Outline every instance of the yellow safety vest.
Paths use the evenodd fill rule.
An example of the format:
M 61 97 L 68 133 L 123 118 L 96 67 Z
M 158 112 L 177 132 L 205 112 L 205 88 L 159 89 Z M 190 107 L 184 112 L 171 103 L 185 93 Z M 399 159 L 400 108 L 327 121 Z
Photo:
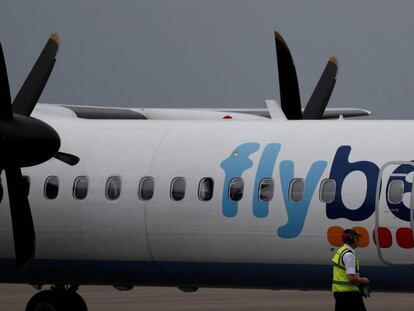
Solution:
M 344 245 L 338 249 L 336 253 L 332 259 L 333 263 L 333 275 L 332 292 L 350 292 L 359 291 L 358 286 L 349 282 L 346 275 L 345 266 L 343 261 L 343 257 L 345 253 L 352 252 L 346 245 Z M 355 255 L 356 268 L 355 266 L 356 275 L 359 276 L 360 269 L 358 260 Z

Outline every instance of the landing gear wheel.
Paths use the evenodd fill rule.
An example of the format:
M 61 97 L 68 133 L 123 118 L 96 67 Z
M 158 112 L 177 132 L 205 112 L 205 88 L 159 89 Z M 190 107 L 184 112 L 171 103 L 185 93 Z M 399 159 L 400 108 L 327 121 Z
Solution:
M 84 301 L 80 295 L 73 291 L 67 290 L 47 290 L 38 293 L 31 298 L 26 307 L 26 311 L 87 311 L 87 307 Z
M 42 291 L 34 295 L 29 301 L 26 307 L 26 311 L 58 311 L 60 303 L 59 304 L 58 297 L 55 295 L 55 291 L 49 290 L 45 290 L 47 291 Z
M 85 302 L 81 296 L 77 293 L 74 291 L 65 291 L 66 298 L 67 304 L 65 311 L 87 311 L 87 306 Z

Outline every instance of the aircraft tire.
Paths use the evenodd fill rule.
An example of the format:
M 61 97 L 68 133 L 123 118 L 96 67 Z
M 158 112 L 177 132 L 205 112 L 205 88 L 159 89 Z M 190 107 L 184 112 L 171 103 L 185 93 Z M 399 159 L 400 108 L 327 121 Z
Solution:
M 42 291 L 34 295 L 29 301 L 26 307 L 26 311 L 58 311 L 59 309 L 58 310 L 59 303 L 57 295 L 55 295 L 54 291 L 50 290 L 45 290 L 47 291 Z
M 87 306 L 85 302 L 81 296 L 77 293 L 74 291 L 65 291 L 65 295 L 67 295 L 67 309 L 64 309 L 64 311 L 87 311 Z
M 31 298 L 27 304 L 26 311 L 87 311 L 87 307 L 86 304 L 80 295 L 73 291 L 65 290 L 47 290 L 38 293 Z

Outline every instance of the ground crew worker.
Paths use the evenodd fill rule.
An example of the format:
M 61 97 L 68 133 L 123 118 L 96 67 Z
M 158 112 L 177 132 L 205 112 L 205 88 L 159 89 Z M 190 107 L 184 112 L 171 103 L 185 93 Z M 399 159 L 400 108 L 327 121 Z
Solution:
M 354 229 L 346 229 L 342 234 L 342 238 L 344 245 L 338 249 L 336 253 L 332 259 L 333 263 L 333 280 L 332 289 L 335 300 L 335 310 L 340 311 L 344 310 L 349 311 L 362 311 L 366 310 L 360 289 L 365 286 L 368 286 L 369 282 L 368 278 L 362 277 L 359 276 L 359 262 L 355 255 L 354 249 L 358 248 L 360 235 Z

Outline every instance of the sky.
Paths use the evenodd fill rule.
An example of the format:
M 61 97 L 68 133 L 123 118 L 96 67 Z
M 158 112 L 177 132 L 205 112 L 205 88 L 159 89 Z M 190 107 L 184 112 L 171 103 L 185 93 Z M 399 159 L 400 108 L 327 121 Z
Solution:
M 337 56 L 339 63 L 338 79 L 328 107 L 351 107 L 369 109 L 375 119 L 414 119 L 413 87 L 414 81 L 412 57 L 414 53 L 414 1 L 298 0 L 277 1 L 273 0 L 85 0 L 58 1 L 46 0 L 28 1 L 2 0 L 0 4 L 0 40 L 4 50 L 11 87 L 12 97 L 16 94 L 52 32 L 57 32 L 61 40 L 56 66 L 39 102 L 80 105 L 158 108 L 265 108 L 264 99 L 279 99 L 278 80 L 273 31 L 279 31 L 287 41 L 296 64 L 303 107 L 309 98 L 330 56 Z

